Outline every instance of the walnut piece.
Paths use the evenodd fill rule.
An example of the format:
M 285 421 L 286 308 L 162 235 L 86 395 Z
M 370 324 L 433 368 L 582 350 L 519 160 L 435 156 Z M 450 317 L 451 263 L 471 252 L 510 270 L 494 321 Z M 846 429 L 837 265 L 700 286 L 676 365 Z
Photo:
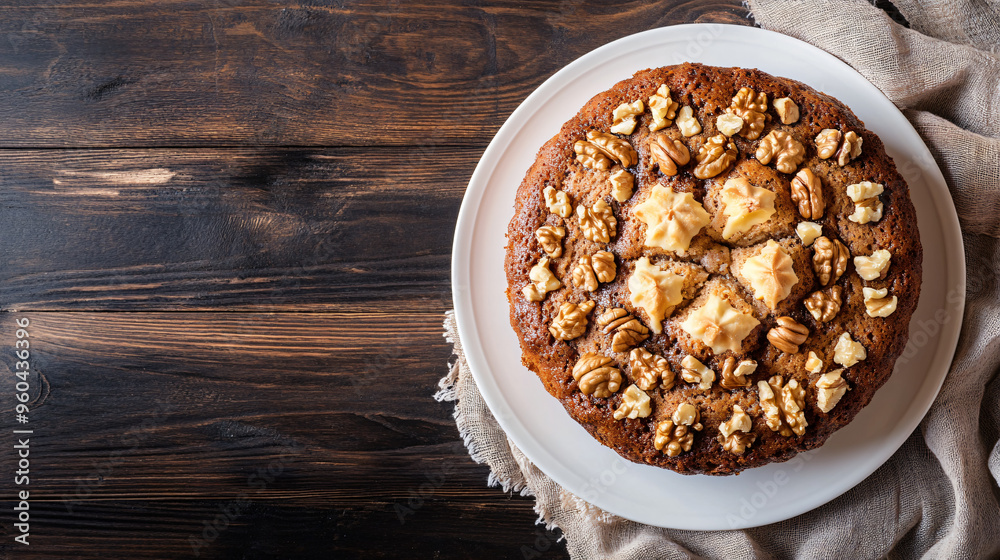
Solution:
M 567 218 L 572 215 L 573 209 L 568 196 L 565 192 L 556 189 L 548 185 L 543 192 L 546 205 L 551 212 L 558 215 L 563 218 Z
M 752 428 L 752 423 L 751 419 L 743 410 L 739 405 L 733 405 L 733 413 L 730 419 L 720 424 L 719 429 L 720 433 L 718 441 L 723 444 L 723 449 L 737 455 L 743 455 L 757 437 L 753 434 L 749 433 Z
M 681 403 L 670 419 L 658 423 L 654 436 L 654 446 L 657 450 L 661 450 L 670 457 L 675 457 L 684 452 L 689 451 L 693 445 L 693 434 L 690 430 L 699 431 L 704 427 L 699 421 L 700 415 L 696 407 L 688 403 Z
M 624 167 L 629 167 L 638 163 L 638 156 L 635 150 L 628 141 L 611 134 L 595 130 L 589 130 L 587 133 L 587 140 L 593 145 L 603 152 L 607 157 L 619 163 Z
M 776 160 L 776 167 L 778 171 L 785 173 L 794 173 L 799 165 L 805 158 L 805 147 L 789 133 L 784 131 L 775 129 L 769 132 L 759 144 L 754 156 L 761 164 L 766 165 L 770 163 L 772 159 Z
M 726 389 L 734 389 L 740 387 L 748 387 L 750 384 L 749 376 L 755 372 L 757 367 L 757 362 L 752 360 L 744 360 L 737 362 L 736 358 L 730 356 L 725 359 L 722 366 L 720 385 Z
M 829 322 L 838 314 L 842 303 L 842 288 L 839 286 L 834 286 L 824 291 L 816 291 L 804 300 L 804 305 L 817 322 Z
M 790 437 L 793 433 L 799 436 L 803 435 L 808 424 L 803 410 L 804 406 L 805 389 L 794 378 L 784 385 L 782 376 L 774 375 L 766 382 L 762 380 L 758 382 L 758 392 L 759 400 L 765 414 L 765 422 L 770 429 L 786 437 Z
M 586 331 L 587 323 L 587 315 L 592 311 L 596 304 L 593 301 L 589 300 L 582 303 L 565 302 L 561 304 L 558 314 L 549 327 L 549 331 L 555 339 L 567 341 L 581 336 Z
M 692 108 L 689 106 L 685 106 L 680 109 L 676 119 L 676 123 L 679 130 L 684 137 L 691 137 L 701 132 L 702 128 L 696 117 L 694 117 Z
M 888 288 L 876 289 L 865 287 L 863 290 L 864 301 L 867 315 L 871 317 L 887 317 L 895 311 L 897 306 L 897 298 L 894 294 L 891 298 L 887 298 Z
M 612 281 L 616 275 L 616 267 L 613 254 L 607 251 L 598 251 L 592 256 L 586 255 L 580 258 L 572 273 L 572 277 L 575 285 L 590 291 L 597 290 L 599 282 L 604 283 Z
M 598 287 L 598 281 L 591 263 L 591 258 L 588 254 L 578 260 L 577 264 L 572 271 L 572 277 L 574 285 L 589 291 L 595 291 Z
M 730 240 L 736 235 L 749 231 L 752 227 L 768 221 L 775 212 L 774 203 L 775 193 L 767 189 L 752 186 L 746 178 L 738 177 L 726 180 L 721 193 L 721 199 L 723 206 L 723 213 L 727 218 L 722 234 L 724 239 Z
M 828 237 L 822 236 L 815 240 L 814 244 L 813 267 L 821 286 L 829 286 L 842 276 L 846 268 L 850 253 L 846 246 L 838 240 L 831 241 Z
M 738 153 L 735 145 L 721 133 L 707 140 L 700 149 L 696 157 L 698 163 L 693 172 L 697 179 L 707 179 L 719 175 L 735 161 Z
M 577 205 L 576 213 L 585 238 L 591 241 L 599 243 L 608 243 L 616 234 L 617 221 L 610 206 L 603 200 L 599 200 L 590 209 L 582 204 Z
M 630 293 L 630 301 L 633 306 L 643 309 L 649 318 L 650 325 L 653 331 L 658 334 L 662 332 L 662 322 L 683 299 L 682 292 L 684 281 L 683 277 L 671 271 L 666 271 L 650 263 L 648 257 L 641 257 L 636 263 L 627 285 Z
M 849 333 L 844 332 L 839 338 L 834 350 L 834 362 L 845 367 L 850 367 L 863 360 L 866 359 L 866 350 L 859 342 L 853 341 Z
M 784 249 L 773 240 L 768 240 L 764 247 L 758 254 L 745 260 L 740 270 L 741 274 L 746 278 L 753 290 L 755 298 L 763 301 L 772 311 L 779 302 L 787 298 L 799 280 L 794 270 L 792 259 Z
M 843 142 L 837 153 L 837 163 L 842 167 L 860 155 L 863 141 L 854 131 L 848 131 L 844 136 Z
M 733 99 L 729 110 L 743 119 L 745 124 L 740 134 L 750 140 L 758 139 L 764 127 L 767 108 L 767 97 L 764 92 L 756 93 L 752 89 L 744 87 L 739 90 Z
M 854 263 L 857 273 L 863 280 L 870 281 L 887 276 L 891 258 L 891 254 L 886 250 L 875 250 L 871 256 L 858 256 L 854 258 Z
M 678 104 L 671 99 L 671 93 L 666 84 L 661 84 L 658 88 L 655 94 L 648 99 L 648 104 L 652 117 L 652 121 L 648 127 L 650 131 L 656 131 L 671 125 L 677 110 Z
M 697 383 L 700 390 L 706 391 L 710 389 L 716 377 L 715 372 L 710 368 L 692 356 L 688 355 L 682 360 L 681 367 L 681 378 L 685 381 L 691 383 Z
M 633 133 L 637 123 L 636 117 L 644 113 L 645 107 L 641 99 L 637 99 L 631 103 L 623 103 L 616 108 L 613 112 L 613 123 L 610 129 L 611 133 L 628 135 Z
M 616 277 L 617 271 L 613 253 L 606 251 L 597 251 L 592 258 L 592 265 L 599 282 L 606 283 L 613 281 Z
M 791 181 L 791 198 L 796 203 L 800 215 L 807 220 L 822 218 L 825 208 L 825 201 L 822 190 L 822 184 L 820 178 L 813 173 L 810 168 L 802 168 Z
M 810 351 L 807 359 L 804 365 L 806 370 L 811 373 L 818 373 L 822 370 L 823 364 L 822 360 L 818 356 L 814 351 Z
M 815 383 L 817 391 L 817 405 L 823 413 L 829 413 L 840 401 L 849 389 L 847 382 L 842 377 L 843 369 L 837 369 L 821 376 Z
M 565 228 L 557 226 L 546 225 L 539 228 L 535 233 L 536 238 L 539 244 L 548 256 L 552 258 L 556 258 L 561 256 L 563 251 L 561 242 L 566 233 Z
M 678 193 L 661 185 L 655 185 L 644 202 L 635 206 L 633 213 L 639 220 L 646 224 L 645 247 L 656 247 L 682 254 L 690 247 L 691 239 L 710 223 L 710 215 L 691 193 Z
M 661 356 L 653 354 L 642 348 L 633 348 L 629 354 L 629 368 L 636 385 L 646 391 L 654 390 L 658 384 L 664 390 L 669 390 L 674 386 L 675 376 L 666 359 Z
M 612 340 L 612 351 L 617 352 L 624 352 L 647 339 L 650 331 L 637 319 L 622 308 L 613 308 L 604 312 L 598 318 L 597 323 L 606 335 L 614 333 Z M 644 390 L 648 389 L 640 385 Z
M 620 370 L 615 365 L 613 359 L 599 354 L 585 353 L 574 366 L 572 374 L 583 394 L 603 398 L 609 397 L 619 389 L 622 379 Z
M 651 164 L 657 165 L 661 173 L 668 176 L 675 176 L 678 172 L 678 167 L 687 164 L 690 160 L 690 154 L 687 147 L 679 140 L 671 140 L 667 137 L 662 135 L 658 135 L 649 142 L 649 149 Z
M 731 137 L 739 132 L 743 128 L 744 122 L 742 118 L 728 111 L 716 118 L 716 129 L 727 137 Z
M 614 411 L 613 415 L 616 420 L 621 420 L 627 418 L 635 419 L 648 417 L 651 412 L 650 400 L 649 395 L 634 384 L 628 387 L 623 393 L 621 405 Z
M 776 348 L 784 353 L 795 354 L 799 352 L 799 347 L 808 338 L 809 332 L 807 327 L 799 323 L 790 317 L 784 316 L 777 319 L 777 326 L 769 331 L 767 335 L 768 341 Z
M 800 115 L 799 108 L 795 102 L 790 97 L 784 97 L 773 100 L 773 105 L 780 119 L 783 124 L 792 124 L 799 120 Z
M 866 181 L 859 183 L 847 186 L 847 194 L 855 204 L 855 211 L 847 219 L 860 224 L 865 224 L 871 222 L 876 222 L 881 219 L 883 211 L 883 205 L 878 197 L 884 190 L 883 185 Z
M 576 154 L 576 159 L 586 168 L 598 170 L 606 170 L 611 168 L 614 164 L 611 158 L 606 155 L 604 151 L 597 146 L 584 140 L 580 140 L 574 143 L 574 151 Z
M 612 197 L 621 204 L 632 197 L 634 185 L 634 175 L 623 169 L 619 169 L 612 173 L 609 179 L 612 185 Z
M 533 302 L 541 302 L 545 297 L 546 293 L 558 289 L 561 285 L 560 281 L 554 275 L 549 268 L 550 262 L 548 257 L 543 257 L 532 268 L 529 272 L 529 280 L 532 282 L 522 289 L 522 293 L 527 300 Z
M 759 325 L 759 321 L 751 315 L 740 311 L 734 307 L 726 300 L 713 293 L 709 295 L 703 304 L 692 311 L 681 325 L 682 329 L 695 339 L 710 347 L 714 353 L 720 354 L 728 350 L 736 352 L 741 349 L 743 340 Z
M 808 247 L 813 243 L 815 239 L 822 235 L 822 227 L 818 223 L 805 221 L 796 225 L 796 234 L 802 242 L 803 246 Z
M 814 142 L 817 148 L 817 155 L 822 159 L 828 159 L 836 153 L 842 135 L 840 131 L 836 129 L 823 129 L 816 137 Z

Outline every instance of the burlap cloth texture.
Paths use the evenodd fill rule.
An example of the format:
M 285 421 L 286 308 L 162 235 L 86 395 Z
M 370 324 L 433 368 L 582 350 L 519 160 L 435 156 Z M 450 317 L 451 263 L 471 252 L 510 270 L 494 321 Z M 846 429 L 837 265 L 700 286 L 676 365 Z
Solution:
M 787 521 L 746 530 L 700 532 L 664 529 L 629 521 L 601 511 L 566 491 L 541 472 L 508 439 L 486 406 L 464 359 L 451 311 L 445 319 L 446 337 L 455 344 L 455 359 L 436 398 L 456 402 L 455 420 L 473 459 L 490 466 L 489 484 L 535 497 L 539 522 L 561 529 L 573 558 L 971 558 L 1000 557 L 1000 381 L 996 374 L 1000 358 L 1000 39 L 1000 5 L 974 0 L 893 0 L 910 25 L 908 29 L 863 0 L 814 1 L 749 0 L 748 7 L 761 27 L 801 39 L 841 58 L 872 82 L 900 108 L 929 146 L 946 178 L 962 224 L 969 282 L 962 333 L 954 362 L 936 401 L 921 424 L 894 456 L 861 484 L 826 505 Z

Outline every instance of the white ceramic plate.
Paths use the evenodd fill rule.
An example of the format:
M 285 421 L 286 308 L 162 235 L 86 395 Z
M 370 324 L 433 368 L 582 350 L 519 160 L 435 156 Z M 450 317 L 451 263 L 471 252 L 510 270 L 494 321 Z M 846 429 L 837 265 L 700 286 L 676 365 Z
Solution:
M 784 520 L 820 506 L 852 488 L 883 464 L 916 428 L 933 401 L 948 370 L 958 338 L 964 304 L 965 284 L 964 254 L 956 212 L 943 178 L 929 151 L 906 119 L 879 90 L 839 59 L 796 39 L 755 28 L 714 24 L 697 24 L 659 28 L 620 39 L 579 58 L 546 81 L 517 108 L 490 143 L 471 179 L 459 215 L 453 251 L 452 279 L 459 331 L 472 372 L 488 405 L 512 441 L 542 470 L 567 490 L 607 511 L 632 520 L 664 527 L 701 530 L 753 527 Z M 627 462 L 592 438 L 544 389 L 538 378 L 521 364 L 519 343 L 509 324 L 503 265 L 506 227 L 513 213 L 514 194 L 537 151 L 588 99 L 639 70 L 685 61 L 721 66 L 756 67 L 773 75 L 797 79 L 844 102 L 881 138 L 908 183 L 917 212 L 924 253 L 922 294 L 910 326 L 911 342 L 891 378 L 853 422 L 833 435 L 824 446 L 786 462 L 749 470 L 733 477 L 685 476 L 663 469 Z

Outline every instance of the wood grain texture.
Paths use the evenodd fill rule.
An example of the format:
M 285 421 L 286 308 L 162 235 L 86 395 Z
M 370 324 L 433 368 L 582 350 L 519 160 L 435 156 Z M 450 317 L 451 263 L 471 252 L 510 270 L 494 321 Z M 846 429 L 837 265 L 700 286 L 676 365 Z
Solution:
M 47 6 L 30 2 L 4 8 L 0 34 L 0 147 L 297 145 L 306 146 L 456 144 L 483 146 L 513 109 L 549 75 L 586 52 L 625 35 L 668 24 L 703 21 L 749 24 L 739 0 L 712 2 L 637 1 L 609 3 L 575 0 L 536 2 L 388 1 L 281 3 L 264 0 L 202 2 L 167 0 L 153 4 L 129 1 L 105 3 L 70 1 Z

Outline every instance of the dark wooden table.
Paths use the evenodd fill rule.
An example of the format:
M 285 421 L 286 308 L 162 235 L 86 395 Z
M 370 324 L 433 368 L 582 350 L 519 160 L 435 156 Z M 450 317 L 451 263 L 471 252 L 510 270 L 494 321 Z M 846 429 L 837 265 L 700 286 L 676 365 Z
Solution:
M 566 557 L 565 546 L 534 523 L 533 501 L 486 487 L 487 469 L 470 461 L 452 420 L 452 405 L 431 400 L 451 354 L 440 327 L 451 304 L 449 266 L 454 225 L 467 181 L 483 150 L 506 117 L 537 86 L 566 63 L 614 39 L 647 29 L 684 22 L 751 24 L 739 0 L 682 2 L 369 2 L 274 2 L 263 0 L 100 2 L 27 0 L 0 6 L 0 369 L 1 558 L 215 558 L 316 557 L 485 558 Z M 15 516 L 29 516 L 28 547 L 16 541 Z M 18 453 L 27 454 L 27 484 L 17 484 Z M 28 491 L 28 512 L 17 512 L 19 491 Z

